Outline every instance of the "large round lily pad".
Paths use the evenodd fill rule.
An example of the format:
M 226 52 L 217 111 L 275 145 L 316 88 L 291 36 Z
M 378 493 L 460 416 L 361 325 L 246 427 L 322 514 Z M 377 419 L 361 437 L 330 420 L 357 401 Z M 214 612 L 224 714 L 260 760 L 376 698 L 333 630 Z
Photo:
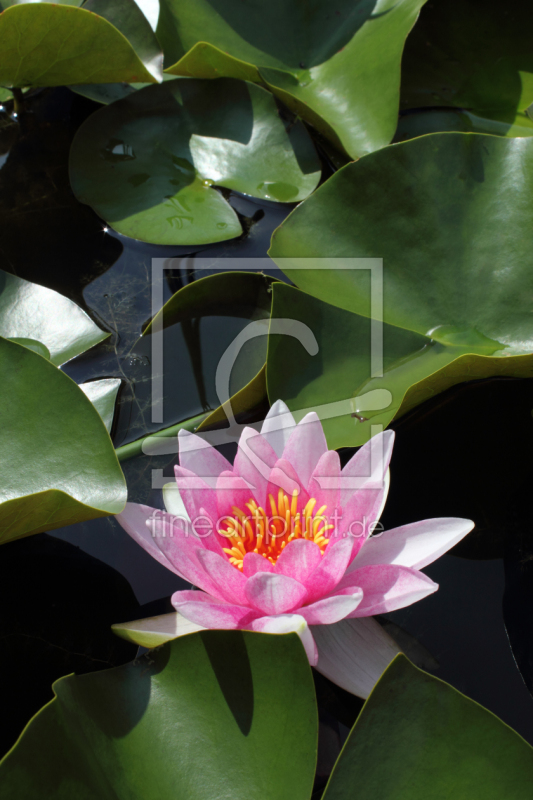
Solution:
M 160 244 L 200 244 L 234 238 L 243 232 L 236 213 L 213 184 L 261 198 L 296 203 L 311 194 L 320 179 L 320 162 L 304 124 L 298 121 L 283 121 L 272 95 L 258 86 L 233 79 L 210 81 L 180 79 L 143 89 L 96 112 L 80 128 L 72 145 L 70 162 L 71 182 L 78 199 L 90 205 L 116 230 L 131 237 Z
M 402 336 L 408 331 L 421 337 L 418 346 L 395 364 L 384 359 L 385 373 L 354 387 L 351 412 L 363 418 L 356 441 L 347 435 L 344 444 L 357 444 L 369 437 L 371 423 L 387 424 L 395 415 L 456 382 L 492 375 L 531 375 L 533 371 L 533 256 L 528 234 L 533 216 L 533 141 L 529 139 L 506 139 L 482 135 L 447 133 L 421 137 L 372 154 L 340 170 L 281 225 L 274 235 L 270 254 L 300 289 L 331 305 L 367 318 L 372 316 L 369 269 L 340 269 L 336 258 L 383 257 L 383 320 Z M 350 343 L 355 354 L 370 356 L 368 339 L 353 337 Z M 386 405 L 372 409 L 365 398 L 378 389 Z M 322 368 L 326 377 L 331 365 L 327 358 Z M 273 365 L 269 364 L 268 381 L 272 380 Z M 347 352 L 349 341 L 343 339 L 342 349 Z
M 8 800 L 48 797 L 52 800 L 158 800 L 211 800 L 228 796 L 235 800 L 308 800 L 311 794 L 316 760 L 317 716 L 311 672 L 301 643 L 295 634 L 280 636 L 237 631 L 209 631 L 185 636 L 125 666 L 85 676 L 64 678 L 54 685 L 57 697 L 34 717 L 17 744 L 0 765 L 3 796 Z
M 397 119 L 400 66 L 404 42 L 425 0 L 340 0 L 334 4 L 326 0 L 316 0 L 312 2 L 248 0 L 244 8 L 241 0 L 162 0 L 157 34 L 164 47 L 167 70 L 178 75 L 213 78 L 224 75 L 258 82 L 269 87 L 288 107 L 314 126 L 338 147 L 357 157 L 384 146 L 392 139 Z

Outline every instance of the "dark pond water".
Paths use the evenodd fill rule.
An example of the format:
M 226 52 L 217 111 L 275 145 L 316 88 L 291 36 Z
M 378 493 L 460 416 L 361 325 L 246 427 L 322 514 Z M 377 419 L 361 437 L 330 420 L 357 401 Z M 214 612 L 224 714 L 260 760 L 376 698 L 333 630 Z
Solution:
M 117 446 L 217 406 L 213 373 L 220 355 L 248 320 L 238 317 L 205 317 L 190 331 L 178 325 L 168 331 L 165 355 L 165 414 L 163 424 L 151 422 L 151 353 L 139 339 L 143 324 L 151 315 L 152 267 L 153 258 L 180 259 L 162 280 L 164 301 L 182 286 L 208 273 L 195 270 L 195 258 L 211 257 L 212 271 L 236 268 L 236 259 L 265 258 L 271 234 L 292 207 L 231 195 L 230 202 L 242 217 L 245 233 L 240 239 L 199 249 L 151 246 L 113 235 L 88 207 L 79 205 L 70 192 L 66 167 L 69 141 L 78 124 L 96 106 L 63 88 L 37 95 L 20 127 L 5 114 L 0 121 L 0 267 L 55 289 L 78 301 L 111 335 L 110 339 L 63 367 L 77 382 L 116 375 L 123 380 L 113 436 Z M 389 616 L 426 647 L 439 664 L 435 674 L 486 706 L 533 743 L 533 701 L 515 664 L 504 624 L 502 601 L 505 590 L 507 621 L 526 676 L 532 661 L 528 641 L 533 642 L 531 598 L 522 565 L 530 558 L 528 537 L 517 548 L 518 532 L 531 531 L 531 520 L 522 498 L 530 496 L 533 437 L 533 380 L 496 380 L 460 386 L 425 404 L 396 425 L 397 444 L 393 458 L 391 491 L 384 518 L 386 528 L 431 516 L 466 516 L 475 519 L 478 533 L 457 554 L 445 556 L 425 571 L 442 587 L 434 596 Z M 68 672 L 102 668 L 132 658 L 131 649 L 115 652 L 110 638 L 91 651 L 95 627 L 164 610 L 167 596 L 184 584 L 154 561 L 131 541 L 112 517 L 70 527 L 5 546 L 7 571 L 19 569 L 30 580 L 8 580 L 3 596 L 3 617 L 13 618 L 2 635 L 3 661 L 10 664 L 6 691 L 21 709 L 0 745 L 5 749 L 14 741 L 25 721 L 50 697 L 50 680 Z M 160 469 L 170 477 L 174 455 L 153 457 L 141 456 L 123 463 L 131 500 L 162 507 L 161 490 L 152 488 L 152 469 Z M 45 685 L 35 686 L 35 670 L 46 676 Z M 29 623 L 30 616 L 40 618 L 37 633 Z M 76 663 L 73 653 L 82 651 L 86 656 Z M 67 656 L 57 660 L 57 648 L 63 648 Z M 100 563 L 120 572 L 118 579 Z M 269 274 L 283 278 L 273 266 Z M 155 604 L 139 612 L 138 605 Z

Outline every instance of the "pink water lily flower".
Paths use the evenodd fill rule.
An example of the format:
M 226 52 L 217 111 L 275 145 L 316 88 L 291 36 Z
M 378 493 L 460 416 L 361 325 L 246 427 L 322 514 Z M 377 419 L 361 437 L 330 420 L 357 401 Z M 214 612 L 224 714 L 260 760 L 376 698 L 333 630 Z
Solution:
M 198 588 L 175 592 L 171 599 L 180 619 L 190 623 L 175 626 L 176 634 L 204 629 L 242 629 L 271 633 L 298 632 L 311 664 L 343 687 L 365 697 L 399 648 L 371 616 L 396 610 L 424 598 L 439 587 L 419 570 L 447 551 L 473 528 L 472 521 L 453 518 L 426 520 L 384 532 L 378 523 L 388 492 L 388 469 L 395 434 L 387 430 L 359 449 L 342 470 L 338 453 L 328 449 L 321 422 L 313 411 L 297 424 L 285 404 L 278 400 L 270 410 L 260 432 L 244 427 L 233 464 L 200 437 L 181 430 L 179 437 L 179 466 L 175 466 L 176 484 L 163 491 L 167 512 L 131 503 L 117 518 L 126 531 L 162 564 Z

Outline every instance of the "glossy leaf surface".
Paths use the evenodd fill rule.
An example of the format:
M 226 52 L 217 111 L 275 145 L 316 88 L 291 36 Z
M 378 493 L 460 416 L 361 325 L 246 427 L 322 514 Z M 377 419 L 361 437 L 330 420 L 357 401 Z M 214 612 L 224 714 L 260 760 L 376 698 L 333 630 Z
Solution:
M 396 3 L 368 0 L 342 0 L 333 5 L 325 0 L 316 0 L 312 3 L 277 1 L 266 5 L 260 0 L 248 1 L 245 13 L 240 0 L 162 0 L 157 33 L 164 47 L 167 70 L 180 75 L 210 78 L 227 76 L 260 82 L 269 88 L 291 109 L 352 156 L 357 157 L 386 145 L 393 136 L 397 116 L 400 63 L 405 39 L 416 19 L 424 0 L 402 0 Z
M 0 84 L 7 86 L 51 86 L 76 83 L 155 81 L 154 77 L 144 65 L 126 38 L 112 25 L 103 18 L 81 8 L 50 3 L 27 3 L 11 6 L 0 14 L 0 37 L 2 41 L 2 57 L 0 61 Z
M 243 232 L 236 213 L 212 183 L 261 198 L 296 203 L 312 192 L 320 179 L 320 164 L 309 135 L 301 122 L 284 123 L 280 117 L 274 98 L 263 89 L 252 84 L 229 79 L 219 81 L 173 80 L 159 86 L 148 87 L 96 112 L 82 125 L 73 142 L 70 161 L 71 182 L 78 199 L 90 205 L 116 230 L 131 237 L 160 244 L 201 244 L 234 238 Z
M 302 645 L 296 635 L 278 636 L 236 631 L 210 631 L 181 638 L 123 667 L 88 676 L 64 678 L 55 685 L 57 698 L 34 718 L 15 747 L 3 762 L 0 771 L 5 798 L 32 797 L 106 799 L 209 800 L 226 793 L 236 800 L 277 800 L 281 797 L 307 800 L 311 793 L 316 757 L 317 720 L 312 677 Z
M 163 54 L 153 31 L 145 15 L 134 0 L 86 0 L 83 6 L 84 10 L 89 11 L 105 19 L 115 27 L 128 41 L 133 47 L 137 55 L 153 78 L 159 82 L 162 80 Z
M 79 385 L 84 393 L 89 399 L 98 412 L 108 431 L 111 432 L 114 418 L 116 398 L 122 381 L 118 378 L 110 378 L 92 381 Z
M 383 258 L 383 319 L 399 331 L 388 331 L 399 343 L 409 331 L 420 336 L 410 355 L 390 364 L 384 351 L 384 377 L 375 377 L 354 388 L 352 412 L 366 418 L 354 437 L 343 431 L 343 444 L 360 444 L 370 436 L 370 423 L 384 424 L 435 393 L 463 380 L 494 375 L 532 375 L 533 327 L 530 296 L 533 289 L 533 259 L 528 239 L 524 235 L 533 211 L 533 141 L 449 133 L 423 137 L 391 147 L 343 168 L 291 215 L 274 234 L 271 255 L 298 287 L 330 304 L 365 317 L 371 317 L 370 269 L 339 269 L 335 259 Z M 322 259 L 301 268 L 300 258 Z M 324 233 L 319 237 L 312 235 L 319 225 Z M 362 349 L 367 359 L 371 357 L 368 347 Z M 349 348 L 344 338 L 341 350 Z
M 491 713 L 447 684 L 418 670 L 403 655 L 399 655 L 384 674 L 366 703 L 343 749 L 324 794 L 324 800 L 352 800 L 357 786 L 357 800 L 427 800 L 447 800 L 451 797 L 472 800 L 526 800 L 533 778 L 533 749 L 516 733 Z M 383 769 L 385 752 L 387 768 Z
M 48 361 L 22 346 L 0 338 L 1 383 L 3 399 L 0 409 L 0 447 L 4 464 L 2 484 L 0 488 L 0 543 L 95 517 L 121 512 L 126 500 L 126 486 L 111 441 L 98 413 L 77 385 Z
M 107 338 L 109 333 L 102 331 L 76 303 L 57 292 L 0 270 L 0 336 L 7 338 L 35 339 L 45 345 L 49 352 L 52 362 L 57 366 L 61 365 Z

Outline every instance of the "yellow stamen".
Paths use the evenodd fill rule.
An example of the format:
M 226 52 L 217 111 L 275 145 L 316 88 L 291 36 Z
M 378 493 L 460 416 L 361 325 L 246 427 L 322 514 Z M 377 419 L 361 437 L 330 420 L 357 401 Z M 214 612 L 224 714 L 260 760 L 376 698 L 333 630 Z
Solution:
M 317 544 L 323 554 L 329 541 L 328 532 L 334 528 L 326 515 L 327 506 L 323 505 L 315 512 L 317 502 L 315 498 L 310 498 L 302 510 L 298 512 L 298 493 L 295 489 L 290 498 L 283 490 L 279 488 L 277 502 L 273 495 L 269 495 L 268 500 L 271 514 L 268 518 L 265 511 L 252 497 L 245 505 L 248 514 L 237 507 L 232 508 L 233 516 L 225 518 L 219 533 L 226 538 L 231 546 L 223 549 L 228 556 L 230 563 L 242 572 L 244 558 L 247 553 L 257 553 L 274 565 L 288 543 L 297 539 L 306 539 Z

